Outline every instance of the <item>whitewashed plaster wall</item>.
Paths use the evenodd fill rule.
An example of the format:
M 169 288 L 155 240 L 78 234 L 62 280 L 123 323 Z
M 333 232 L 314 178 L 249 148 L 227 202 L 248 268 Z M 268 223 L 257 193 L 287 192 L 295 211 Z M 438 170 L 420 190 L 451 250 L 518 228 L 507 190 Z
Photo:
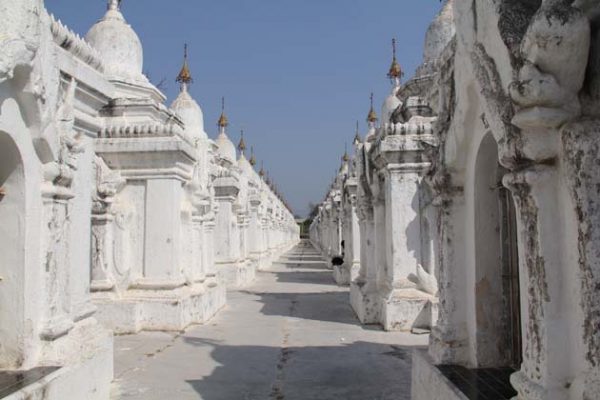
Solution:
M 0 0 L 0 11 L 7 21 L 0 28 L 0 228 L 2 247 L 0 258 L 0 367 L 7 369 L 30 369 L 44 364 L 62 367 L 22 395 L 52 399 L 108 399 L 112 373 L 112 334 L 97 322 L 120 332 L 135 332 L 141 329 L 181 330 L 192 322 L 205 322 L 225 304 L 225 287 L 215 264 L 216 187 L 218 146 L 205 135 L 201 114 L 190 123 L 189 114 L 180 109 L 182 116 L 164 106 L 165 97 L 142 75 L 143 49 L 135 32 L 126 22 L 115 0 L 108 1 L 108 12 L 84 40 L 47 13 L 41 0 Z M 257 197 L 269 201 L 272 213 L 268 215 L 266 206 L 256 212 L 256 231 L 271 240 L 254 244 L 254 257 L 272 260 L 300 239 L 292 214 L 252 170 L 238 208 L 245 214 Z M 237 251 L 250 260 L 246 239 L 237 237 Z M 249 229 L 245 215 L 240 226 Z M 250 196 L 250 185 L 258 195 Z
M 111 91 L 101 75 L 101 64 L 96 54 L 84 42 L 55 21 L 47 14 L 42 1 L 1 1 L 0 9 L 6 20 L 1 29 L 0 83 L 1 181 L 0 217 L 2 221 L 1 299 L 3 312 L 0 316 L 2 349 L 0 363 L 3 369 L 28 369 L 42 365 L 54 365 L 62 367 L 47 379 L 32 395 L 43 393 L 50 399 L 70 399 L 76 393 L 91 399 L 108 399 L 112 372 L 112 334 L 97 323 L 89 294 L 89 253 L 91 201 L 88 196 L 94 183 L 91 178 L 92 140 L 99 125 L 98 110 L 107 99 L 105 92 L 89 100 L 83 87 L 91 83 Z
M 496 143 L 499 164 L 505 169 L 503 183 L 512 192 L 516 214 L 520 293 L 521 338 L 522 345 L 520 369 L 511 379 L 520 399 L 591 399 L 596 397 L 599 385 L 597 335 L 587 328 L 597 323 L 595 308 L 597 293 L 588 291 L 596 283 L 598 265 L 593 254 L 599 243 L 589 222 L 597 219 L 597 192 L 593 187 L 598 166 L 591 162 L 597 143 L 595 68 L 597 55 L 594 28 L 598 10 L 596 2 L 576 2 L 570 5 L 565 2 L 538 1 L 524 2 L 500 1 L 486 3 L 456 0 L 457 42 L 455 76 L 456 102 L 449 125 L 445 131 L 435 179 L 442 209 L 440 240 L 443 254 L 439 259 L 442 305 L 438 327 L 433 333 L 430 352 L 437 363 L 455 363 L 470 366 L 507 365 L 506 356 L 497 350 L 502 338 L 486 335 L 486 318 L 504 298 L 486 285 L 487 275 L 477 254 L 491 250 L 483 238 L 493 239 L 491 232 L 478 229 L 478 209 L 482 202 L 478 173 L 482 168 L 477 155 Z M 545 41 L 552 36 L 556 41 Z

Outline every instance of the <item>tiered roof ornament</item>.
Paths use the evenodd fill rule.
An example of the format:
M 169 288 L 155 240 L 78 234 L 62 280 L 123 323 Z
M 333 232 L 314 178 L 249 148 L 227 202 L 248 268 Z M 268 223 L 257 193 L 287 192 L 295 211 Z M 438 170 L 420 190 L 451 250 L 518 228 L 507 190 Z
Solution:
M 222 157 L 231 161 L 235 161 L 237 159 L 236 154 L 236 147 L 227 136 L 226 129 L 229 125 L 229 121 L 225 113 L 225 99 L 223 96 L 222 101 L 222 111 L 217 124 L 219 128 L 219 135 L 217 136 L 216 143 L 219 148 L 219 153 Z
M 371 127 L 374 127 L 378 120 L 378 117 L 376 111 L 375 113 L 374 104 L 374 97 L 373 93 L 371 93 L 370 98 L 370 110 L 367 117 L 367 121 Z
M 246 146 L 246 144 L 244 138 L 244 131 L 242 128 L 241 133 L 240 140 L 238 145 L 238 149 L 240 152 L 240 156 L 245 156 Z
M 256 160 L 254 152 L 254 146 L 251 146 L 251 156 L 249 162 L 252 167 L 254 167 L 256 164 Z
M 188 46 L 186 43 L 184 46 L 184 60 L 182 68 L 176 79 L 176 82 L 181 83 L 181 91 L 186 91 L 189 84 L 193 83 L 192 75 L 189 67 L 188 60 Z
M 356 144 L 361 143 L 361 139 L 359 131 L 359 121 L 356 121 L 356 131 L 354 139 L 354 144 Z
M 225 113 L 225 99 L 223 96 L 222 101 L 222 111 L 217 124 L 220 129 L 220 130 L 224 132 L 226 127 L 229 125 L 229 121 Z
M 394 85 L 395 86 L 400 86 L 402 75 L 403 77 L 403 72 L 401 67 L 397 60 L 396 38 L 392 39 L 392 45 L 393 59 L 388 74 L 388 76 Z
M 349 156 L 347 150 L 347 144 L 345 144 L 345 149 L 344 153 L 342 157 L 342 161 L 343 163 L 347 163 L 349 160 Z
M 388 125 L 393 122 L 392 118 L 394 114 L 402 104 L 402 103 L 398 96 L 401 86 L 401 79 L 403 75 L 403 72 L 401 67 L 397 60 L 396 44 L 396 40 L 392 38 L 392 63 L 387 75 L 392 84 L 392 89 L 390 95 L 385 100 L 382 108 L 381 117 L 381 121 L 384 126 Z
M 177 113 L 184 123 L 186 132 L 192 137 L 206 139 L 207 135 L 204 129 L 204 115 L 198 103 L 193 99 L 188 91 L 188 87 L 193 81 L 191 72 L 188 61 L 188 47 L 185 43 L 184 50 L 182 68 L 174 81 L 180 83 L 180 93 L 171 105 L 171 109 Z

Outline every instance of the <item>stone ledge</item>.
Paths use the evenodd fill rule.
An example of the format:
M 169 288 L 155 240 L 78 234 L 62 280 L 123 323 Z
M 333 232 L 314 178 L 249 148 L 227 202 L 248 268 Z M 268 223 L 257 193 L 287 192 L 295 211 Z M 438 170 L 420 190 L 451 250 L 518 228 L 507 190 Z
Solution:
M 186 287 L 170 291 L 156 291 L 153 295 L 152 291 L 130 291 L 122 298 L 116 299 L 109 296 L 94 296 L 94 303 L 98 308 L 96 318 L 117 334 L 126 334 L 137 333 L 143 330 L 150 331 L 180 331 L 195 323 L 204 323 L 213 317 L 225 304 L 226 297 L 224 284 L 214 286 L 190 288 Z
M 435 399 L 452 400 L 470 400 L 449 381 L 433 363 L 433 361 L 428 354 L 427 350 L 421 349 L 413 351 L 412 364 L 412 400 L 431 400 Z
M 410 331 L 414 328 L 418 328 L 431 329 L 437 320 L 437 299 L 434 297 L 423 292 L 413 289 L 402 289 L 391 295 L 384 297 L 380 300 L 381 304 L 381 323 L 386 331 Z
M 379 297 L 377 292 L 364 292 L 365 287 L 353 282 L 350 289 L 350 302 L 353 309 L 360 322 L 363 324 L 376 324 L 380 323 L 380 314 Z
M 256 263 L 245 261 L 240 262 L 226 263 L 220 263 L 218 262 L 215 264 L 218 270 L 221 281 L 229 288 L 237 288 L 244 287 L 253 282 L 256 276 Z
M 65 362 L 66 366 L 57 370 L 3 398 L 5 400 L 69 400 L 73 399 L 98 400 L 107 400 L 110 395 L 110 383 L 113 378 L 113 338 L 112 334 L 98 325 L 94 319 L 79 324 L 70 335 L 62 338 L 54 346 L 53 352 L 63 355 L 70 352 L 72 356 L 80 360 L 72 362 Z

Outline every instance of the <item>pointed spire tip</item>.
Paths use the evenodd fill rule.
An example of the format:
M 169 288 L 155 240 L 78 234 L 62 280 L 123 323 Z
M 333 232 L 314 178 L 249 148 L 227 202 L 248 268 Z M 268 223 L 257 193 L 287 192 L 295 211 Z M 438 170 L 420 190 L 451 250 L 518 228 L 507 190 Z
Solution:
M 188 62 L 188 47 L 187 42 L 184 46 L 184 56 L 183 65 L 175 81 L 182 84 L 182 89 L 186 88 L 188 84 L 193 83 L 193 79 L 191 73 Z
M 403 75 L 403 72 L 401 67 L 397 60 L 396 38 L 392 38 L 392 49 L 393 59 L 388 73 L 388 77 L 396 84 L 398 84 Z
M 367 122 L 368 122 L 371 124 L 375 123 L 378 121 L 378 117 L 377 114 L 374 109 L 374 97 L 373 93 L 371 93 L 370 100 L 371 105 L 369 113 L 367 118 Z
M 229 124 L 228 118 L 227 117 L 225 113 L 225 97 L 222 97 L 222 112 L 220 117 L 218 121 L 218 126 L 221 128 L 226 128 Z

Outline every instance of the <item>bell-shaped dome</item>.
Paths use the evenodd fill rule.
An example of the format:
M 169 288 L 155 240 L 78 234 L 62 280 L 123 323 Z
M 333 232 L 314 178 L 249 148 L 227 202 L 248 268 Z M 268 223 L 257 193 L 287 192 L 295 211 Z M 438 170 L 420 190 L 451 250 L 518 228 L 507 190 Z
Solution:
M 218 153 L 221 157 L 231 161 L 232 162 L 236 162 L 237 156 L 235 145 L 233 143 L 228 137 L 223 128 L 217 137 L 215 142 L 218 147 Z
M 430 62 L 439 58 L 441 54 L 455 34 L 455 29 L 453 5 L 454 0 L 446 0 L 446 2 L 442 9 L 430 25 L 426 34 L 424 57 L 425 62 Z
M 251 164 L 245 156 L 244 154 L 241 154 L 239 159 L 238 160 L 238 166 L 247 176 L 252 177 L 254 174 L 254 170 Z
M 203 113 L 199 105 L 191 96 L 184 85 L 179 95 L 171 105 L 171 109 L 181 118 L 185 125 L 186 133 L 191 137 L 206 139 L 207 135 L 204 129 L 204 120 Z
M 391 94 L 386 98 L 382 107 L 381 120 L 383 124 L 390 123 L 393 113 L 403 104 L 397 96 L 397 93 L 400 88 L 396 86 L 392 90 Z
M 186 133 L 192 138 L 197 138 L 206 139 L 207 135 L 204 129 L 204 120 L 203 113 L 199 105 L 191 96 L 188 91 L 188 87 L 193 81 L 188 62 L 188 47 L 186 43 L 184 47 L 184 59 L 182 68 L 176 79 L 181 85 L 180 94 L 171 105 L 171 109 L 181 118 L 185 125 Z
M 128 25 L 119 9 L 119 0 L 109 0 L 108 5 L 108 10 L 104 17 L 100 20 L 90 29 L 85 38 L 88 43 L 99 52 L 103 60 L 105 68 L 105 72 L 109 78 L 114 79 L 138 80 L 145 81 L 142 74 L 143 68 L 143 50 L 141 42 L 138 36 L 129 24 Z
M 228 137 L 226 133 L 226 129 L 229 124 L 229 121 L 225 113 L 225 97 L 222 100 L 222 112 L 220 116 L 217 124 L 219 128 L 219 134 L 216 139 L 215 142 L 218 147 L 217 151 L 220 156 L 225 159 L 229 160 L 233 163 L 235 163 L 237 159 L 237 155 L 236 148 L 232 141 Z

